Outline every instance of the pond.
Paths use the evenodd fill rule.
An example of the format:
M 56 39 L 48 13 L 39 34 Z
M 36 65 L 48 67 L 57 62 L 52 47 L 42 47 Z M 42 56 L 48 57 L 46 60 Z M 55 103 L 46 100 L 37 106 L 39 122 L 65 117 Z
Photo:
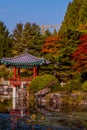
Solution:
M 23 114 L 25 115 L 15 114 L 11 115 L 8 113 L 2 114 L 1 112 L 0 117 L 0 130 L 87 130 L 87 112 L 85 111 L 77 112 L 73 111 L 75 112 L 52 112 L 47 110 L 43 108 L 36 108 L 38 109 L 34 111 L 33 110 L 31 114 Z

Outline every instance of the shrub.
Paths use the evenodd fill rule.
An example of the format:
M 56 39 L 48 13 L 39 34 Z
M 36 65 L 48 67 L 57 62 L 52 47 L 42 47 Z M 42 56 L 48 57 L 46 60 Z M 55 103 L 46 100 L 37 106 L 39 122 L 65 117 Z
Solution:
M 51 90 L 51 92 L 61 92 L 62 90 L 62 88 L 59 82 L 57 81 L 55 81 L 48 86 Z
M 84 92 L 87 92 L 87 79 L 81 86 L 81 90 Z
M 80 80 L 72 80 L 69 82 L 65 85 L 64 84 L 64 89 L 63 87 L 64 91 L 66 91 L 71 92 L 75 90 L 80 90 L 81 89 L 81 85 L 79 81 Z
M 9 99 L 6 99 L 3 101 L 0 100 L 0 111 L 1 113 L 8 112 L 8 110 L 10 110 L 12 108 L 11 99 L 7 100 Z
M 30 91 L 35 92 L 37 92 L 42 89 L 46 87 L 49 87 L 50 85 L 50 83 L 55 82 L 53 81 L 57 82 L 57 78 L 56 80 L 55 76 L 48 74 L 44 74 L 46 75 L 36 77 L 36 78 L 32 80 L 30 87 Z

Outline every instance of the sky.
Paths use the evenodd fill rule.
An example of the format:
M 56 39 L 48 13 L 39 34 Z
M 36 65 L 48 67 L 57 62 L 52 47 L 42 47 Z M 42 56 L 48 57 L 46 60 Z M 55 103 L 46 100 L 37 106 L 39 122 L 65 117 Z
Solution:
M 10 32 L 12 32 L 18 23 L 22 23 L 25 24 L 26 22 L 35 23 L 40 26 L 45 25 L 58 25 L 60 26 L 64 18 L 65 13 L 67 9 L 68 3 L 73 0 L 0 0 L 0 21 L 2 21 L 6 26 Z

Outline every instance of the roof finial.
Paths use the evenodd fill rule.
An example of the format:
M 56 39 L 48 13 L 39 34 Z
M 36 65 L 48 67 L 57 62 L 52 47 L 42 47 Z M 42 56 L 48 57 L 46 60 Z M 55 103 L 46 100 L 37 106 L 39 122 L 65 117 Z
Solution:
M 26 55 L 28 52 L 28 48 L 25 49 Z

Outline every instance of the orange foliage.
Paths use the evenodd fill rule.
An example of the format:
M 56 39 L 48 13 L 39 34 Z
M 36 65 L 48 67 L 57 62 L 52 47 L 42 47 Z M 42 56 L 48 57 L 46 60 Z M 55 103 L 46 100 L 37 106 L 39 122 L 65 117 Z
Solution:
M 87 23 L 85 24 L 80 24 L 79 28 L 77 29 L 82 30 L 87 30 Z
M 72 57 L 75 62 L 73 66 L 73 68 L 77 70 L 78 73 L 82 71 L 86 71 L 87 69 L 87 34 L 83 34 L 80 38 L 81 44 L 79 44 L 75 51 L 72 55 Z
M 45 53 L 53 53 L 53 54 L 57 53 L 58 49 L 60 45 L 59 46 L 58 41 L 59 39 L 53 36 L 51 36 L 47 37 L 47 39 L 45 41 L 44 45 L 42 47 L 42 52 Z
M 59 41 L 57 40 L 59 39 L 53 36 L 49 36 L 45 41 L 47 43 Z

